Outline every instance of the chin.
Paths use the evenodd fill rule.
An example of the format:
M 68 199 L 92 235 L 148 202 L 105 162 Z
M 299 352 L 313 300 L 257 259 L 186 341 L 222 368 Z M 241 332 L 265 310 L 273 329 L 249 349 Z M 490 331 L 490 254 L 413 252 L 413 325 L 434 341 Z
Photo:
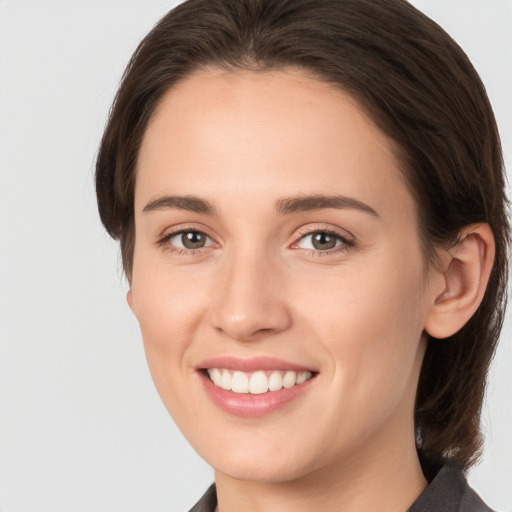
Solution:
M 312 464 L 305 460 L 307 454 L 291 445 L 288 449 L 272 450 L 270 454 L 268 450 L 263 450 L 254 445 L 252 450 L 241 444 L 239 449 L 224 450 L 220 452 L 204 454 L 199 451 L 199 455 L 211 465 L 215 471 L 234 479 L 244 481 L 250 481 L 262 483 L 281 483 L 295 480 L 307 474 L 311 469 Z M 300 460 L 297 455 L 301 455 Z
M 282 483 L 292 481 L 304 476 L 305 472 L 289 463 L 276 463 L 266 464 L 261 461 L 252 465 L 250 461 L 244 460 L 240 464 L 226 463 L 221 463 L 213 466 L 214 470 L 236 480 L 270 484 Z

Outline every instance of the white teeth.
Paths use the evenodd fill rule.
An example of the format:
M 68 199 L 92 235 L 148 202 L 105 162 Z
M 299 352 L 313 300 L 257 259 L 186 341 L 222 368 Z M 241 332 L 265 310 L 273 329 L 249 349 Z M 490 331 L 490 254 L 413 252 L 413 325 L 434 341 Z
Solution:
M 299 372 L 297 375 L 296 384 L 300 384 L 311 378 L 312 376 L 311 372 L 307 371 L 303 371 L 305 372 Z
M 240 371 L 232 371 L 225 369 L 213 368 L 207 370 L 212 381 L 215 385 L 224 389 L 239 393 L 245 394 L 249 393 L 254 394 L 262 394 L 267 392 L 277 391 L 283 388 L 288 389 L 296 385 L 301 384 L 313 377 L 311 371 L 303 371 L 299 372 L 293 371 L 274 371 L 271 373 L 263 371 L 258 371 L 251 373 L 247 373 Z
M 232 377 L 229 371 L 223 369 L 222 374 L 220 386 L 221 387 L 226 390 L 231 390 L 232 384 Z
M 233 392 L 240 393 L 249 393 L 249 379 L 245 373 L 239 371 L 235 371 L 232 378 L 231 389 Z M 223 372 L 226 373 L 226 371 Z
M 281 373 L 277 371 L 274 371 L 270 376 L 269 380 L 269 384 L 268 387 L 270 391 L 276 391 L 280 390 L 283 386 L 283 379 Z
M 251 375 L 249 382 L 249 392 L 252 394 L 262 394 L 268 392 L 269 386 L 268 379 L 263 371 L 257 371 Z
M 283 387 L 286 389 L 290 388 L 294 386 L 296 382 L 297 375 L 295 371 L 288 371 L 285 375 L 283 379 Z
M 209 373 L 212 380 L 217 386 L 221 387 L 222 377 L 220 370 L 216 368 L 213 368 Z

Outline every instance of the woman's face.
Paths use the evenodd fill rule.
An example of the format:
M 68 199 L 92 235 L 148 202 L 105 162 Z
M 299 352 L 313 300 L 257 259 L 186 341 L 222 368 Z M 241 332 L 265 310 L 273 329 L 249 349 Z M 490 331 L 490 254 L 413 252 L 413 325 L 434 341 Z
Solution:
M 149 125 L 139 153 L 135 199 L 136 238 L 132 281 L 128 301 L 139 320 L 150 370 L 163 402 L 190 443 L 218 472 L 239 479 L 272 482 L 292 480 L 319 470 L 353 467 L 378 454 L 394 457 L 405 446 L 414 447 L 414 397 L 425 344 L 422 333 L 432 298 L 420 248 L 414 202 L 404 184 L 389 141 L 347 94 L 292 69 L 287 71 L 226 73 L 215 69 L 198 73 L 167 92 Z

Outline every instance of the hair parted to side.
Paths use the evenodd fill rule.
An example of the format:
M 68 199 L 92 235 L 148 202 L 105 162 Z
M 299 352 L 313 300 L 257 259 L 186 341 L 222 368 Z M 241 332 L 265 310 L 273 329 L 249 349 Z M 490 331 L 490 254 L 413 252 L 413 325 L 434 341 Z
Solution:
M 134 215 L 134 193 L 138 153 L 149 119 L 166 91 L 198 70 L 211 67 L 261 72 L 295 66 L 352 94 L 377 125 L 394 141 L 407 185 L 415 199 L 419 215 L 419 228 L 427 263 L 431 261 L 434 247 L 456 243 L 459 231 L 469 223 L 488 222 L 492 229 L 496 246 L 495 262 L 483 302 L 471 320 L 454 336 L 443 341 L 429 337 L 418 388 L 415 414 L 418 446 L 429 458 L 466 469 L 477 460 L 481 450 L 480 415 L 488 369 L 498 340 L 504 316 L 508 270 L 509 231 L 501 149 L 495 119 L 484 87 L 466 55 L 444 30 L 404 0 L 187 0 L 168 13 L 142 41 L 129 63 L 113 105 L 97 158 L 96 187 L 101 220 L 110 235 L 120 240 L 124 269 L 130 281 L 135 238 Z

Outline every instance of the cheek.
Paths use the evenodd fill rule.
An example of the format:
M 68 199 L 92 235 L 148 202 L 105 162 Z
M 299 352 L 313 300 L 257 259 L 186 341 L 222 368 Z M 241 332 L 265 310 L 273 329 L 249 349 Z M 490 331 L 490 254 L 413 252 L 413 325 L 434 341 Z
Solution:
M 423 292 L 424 286 L 421 260 L 415 264 L 401 265 L 394 259 L 385 264 L 365 265 L 355 271 L 340 272 L 336 280 L 324 281 L 321 292 L 311 288 L 310 299 L 304 303 L 303 311 L 308 311 L 309 318 L 313 320 L 312 331 L 316 333 L 325 351 L 330 354 L 332 362 L 330 369 L 334 392 L 338 393 L 340 402 L 350 404 L 350 409 L 375 413 L 377 409 L 392 406 L 404 397 L 413 382 L 412 395 L 415 391 L 414 383 L 421 353 L 419 346 L 423 329 L 424 303 Z M 373 405 L 373 410 L 368 408 L 369 403 Z
M 143 335 L 145 340 L 159 350 L 165 351 L 172 348 L 174 352 L 177 347 L 187 341 L 187 332 L 192 330 L 201 317 L 200 310 L 205 301 L 205 281 L 203 277 L 192 272 L 173 272 L 150 262 L 145 264 L 141 261 L 140 270 L 135 265 L 132 286 L 134 305 L 134 311 L 139 321 Z
M 193 340 L 193 335 L 204 316 L 205 294 L 204 278 L 184 278 L 183 273 L 158 272 L 151 270 L 158 267 L 148 264 L 140 265 L 141 272 L 135 266 L 132 287 L 134 310 L 140 325 L 148 365 L 156 387 L 166 405 L 170 405 L 180 399 L 181 393 L 170 393 L 170 390 L 179 388 L 184 372 L 191 372 L 190 368 L 186 366 L 186 353 Z

